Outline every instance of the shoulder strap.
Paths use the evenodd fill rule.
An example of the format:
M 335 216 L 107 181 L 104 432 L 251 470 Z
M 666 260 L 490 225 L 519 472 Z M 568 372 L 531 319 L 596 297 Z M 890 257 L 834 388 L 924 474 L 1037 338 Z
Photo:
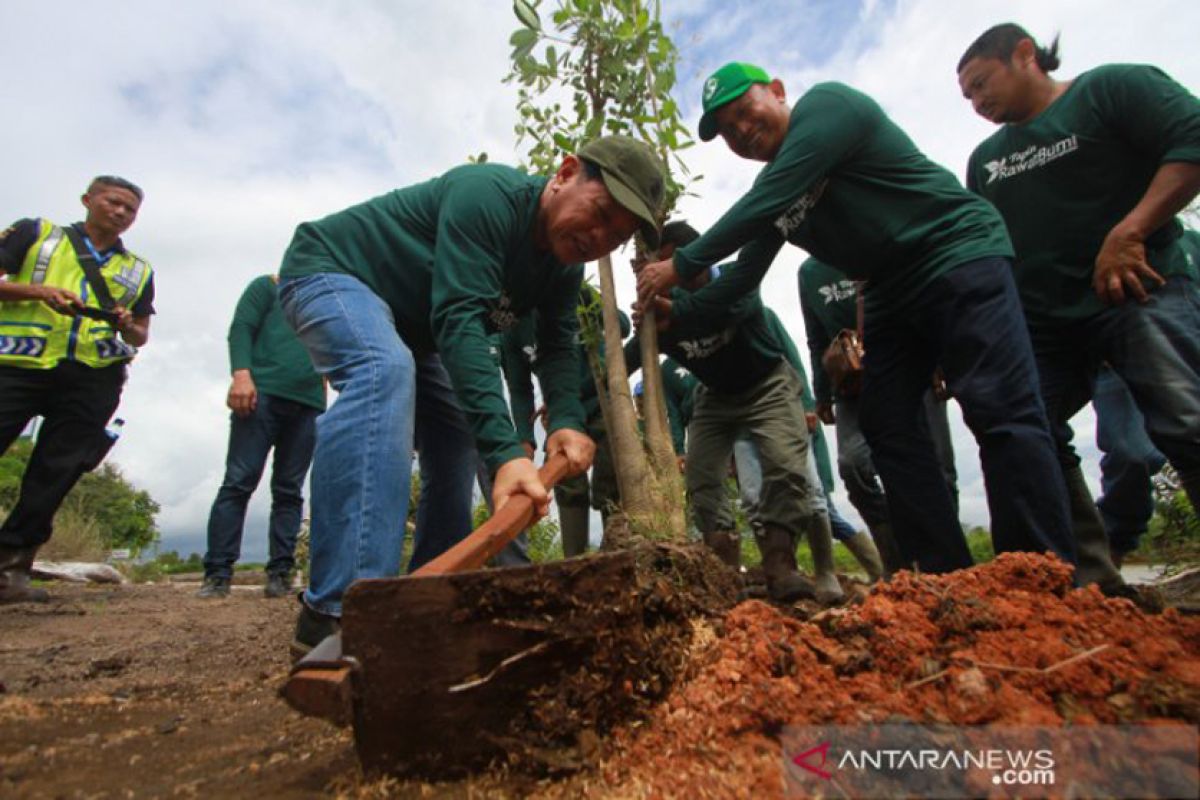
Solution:
M 63 228 L 89 283 L 101 307 L 106 310 L 111 310 L 116 304 L 100 271 L 99 265 L 77 229 L 72 224 Z

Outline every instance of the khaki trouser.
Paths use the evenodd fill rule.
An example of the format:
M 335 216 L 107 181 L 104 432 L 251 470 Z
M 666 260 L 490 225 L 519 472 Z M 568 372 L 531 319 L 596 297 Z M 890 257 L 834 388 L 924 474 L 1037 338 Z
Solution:
M 800 400 L 801 388 L 798 376 L 786 362 L 782 362 L 754 387 L 738 394 L 716 394 L 701 384 L 696 390 L 694 413 L 688 431 L 686 478 L 694 524 L 701 533 L 734 528 L 731 501 L 724 489 L 734 442 L 743 430 L 754 442 L 761 458 L 763 483 L 759 516 L 764 525 L 777 525 L 795 536 L 807 529 L 814 516 L 827 514 L 816 473 L 809 455 L 809 436 L 803 408 Z

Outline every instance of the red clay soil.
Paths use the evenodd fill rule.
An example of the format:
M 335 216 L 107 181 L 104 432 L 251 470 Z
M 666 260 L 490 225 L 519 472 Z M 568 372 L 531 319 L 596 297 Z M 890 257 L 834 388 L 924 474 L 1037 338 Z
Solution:
M 871 593 L 861 606 L 825 612 L 804 623 L 765 603 L 750 600 L 731 610 L 709 645 L 701 646 L 695 676 L 677 686 L 646 722 L 618 730 L 596 782 L 624 796 L 660 797 L 771 798 L 784 794 L 784 775 L 779 733 L 786 724 L 893 722 L 1040 725 L 1140 722 L 1166 718 L 1200 722 L 1200 619 L 1169 610 L 1160 615 L 1146 616 L 1127 600 L 1105 598 L 1094 588 L 1072 590 L 1069 567 L 1048 557 L 1010 553 L 980 567 L 944 576 L 901 575 Z

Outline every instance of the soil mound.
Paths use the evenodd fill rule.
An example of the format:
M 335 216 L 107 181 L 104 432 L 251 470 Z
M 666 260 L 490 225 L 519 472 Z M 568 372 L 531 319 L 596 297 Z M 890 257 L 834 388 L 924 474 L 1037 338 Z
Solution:
M 1072 589 L 1070 567 L 1053 558 L 1030 554 L 1004 554 L 989 564 L 939 577 L 905 573 L 874 589 L 860 606 L 823 611 L 805 622 L 760 601 L 746 601 L 729 612 L 717 634 L 696 653 L 696 675 L 673 689 L 645 724 L 619 730 L 601 770 L 606 784 L 622 786 L 635 795 L 679 797 L 779 797 L 785 791 L 779 733 L 788 724 L 895 722 L 1044 725 L 1144 722 L 1165 719 L 1200 722 L 1200 620 L 1172 610 L 1149 617 L 1128 600 L 1105 598 L 1095 587 Z

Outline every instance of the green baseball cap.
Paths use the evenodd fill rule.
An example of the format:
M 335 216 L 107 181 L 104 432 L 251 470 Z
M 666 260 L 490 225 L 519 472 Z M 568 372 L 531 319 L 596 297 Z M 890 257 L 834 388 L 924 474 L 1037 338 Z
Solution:
M 703 113 L 699 126 L 699 133 L 702 141 L 710 141 L 718 134 L 718 128 L 715 114 L 718 109 L 741 96 L 755 83 L 770 83 L 771 79 L 763 69 L 757 66 L 740 62 L 730 62 L 721 67 L 710 76 L 704 84 L 702 92 Z
M 658 217 L 663 205 L 665 193 L 665 177 L 661 163 L 649 146 L 630 137 L 615 135 L 597 138 L 583 146 L 577 153 L 578 157 L 592 163 L 600 170 L 603 182 L 614 200 L 640 219 L 642 236 L 648 247 L 657 248 L 659 237 Z

